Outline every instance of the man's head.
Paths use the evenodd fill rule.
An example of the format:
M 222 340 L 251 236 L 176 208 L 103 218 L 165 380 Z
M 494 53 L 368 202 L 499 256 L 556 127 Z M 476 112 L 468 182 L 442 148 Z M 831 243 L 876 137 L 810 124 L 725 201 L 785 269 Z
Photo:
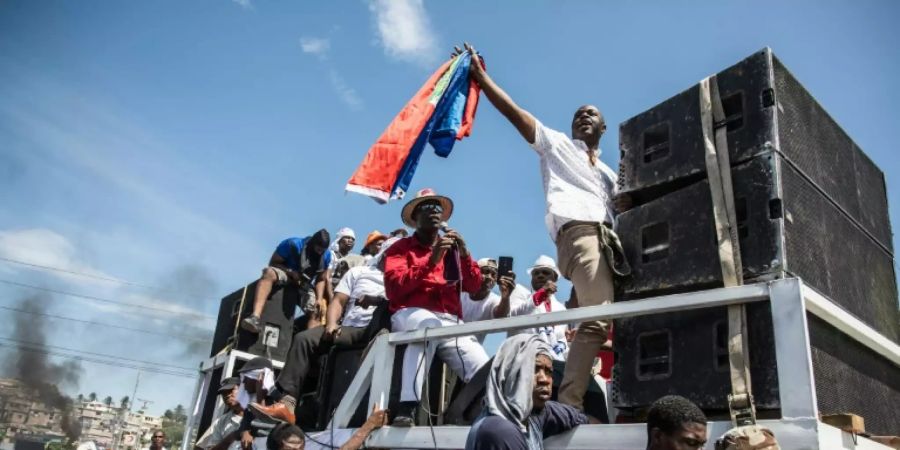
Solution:
M 552 377 L 553 373 L 553 368 L 552 361 L 549 355 L 545 354 L 539 354 L 535 356 L 534 379 L 534 383 L 532 396 L 533 404 L 533 410 L 542 410 L 547 401 L 551 399 L 553 381 Z
M 606 130 L 606 125 L 604 117 L 598 108 L 592 105 L 585 105 L 578 108 L 574 114 L 571 127 L 572 133 L 572 138 L 584 141 L 588 146 L 592 148 L 597 146 L 602 135 Z
M 164 446 L 166 437 L 165 433 L 161 430 L 154 430 L 151 436 L 151 448 L 161 448 Z
M 540 255 L 537 259 L 532 267 L 528 271 L 531 277 L 531 285 L 533 290 L 536 291 L 544 287 L 548 281 L 558 282 L 559 273 L 555 261 L 551 257 L 544 255 Z
M 351 228 L 344 227 L 339 230 L 337 234 L 336 245 L 336 250 L 342 255 L 346 255 L 351 251 L 355 244 L 355 233 Z
M 222 381 L 218 390 L 218 392 L 221 396 L 224 403 L 228 408 L 233 408 L 238 405 L 237 396 L 240 384 L 240 377 L 229 377 Z
M 321 229 L 309 237 L 306 244 L 312 253 L 319 255 L 322 255 L 328 247 L 330 240 L 330 235 L 326 229 Z
M 647 421 L 648 442 L 647 450 L 689 450 L 702 448 L 707 440 L 706 418 L 702 411 L 692 402 L 681 396 L 670 395 L 661 398 L 654 402 L 649 411 Z
M 430 187 L 417 192 L 416 197 L 408 202 L 403 208 L 401 212 L 401 219 L 405 225 L 416 228 L 417 232 L 428 234 L 434 234 L 440 229 L 441 223 L 448 220 L 452 214 L 453 208 L 453 203 L 448 197 L 437 195 Z
M 281 423 L 274 428 L 267 439 L 266 444 L 267 450 L 303 450 L 305 446 L 305 436 L 302 430 L 297 425 L 286 423 Z
M 390 233 L 390 237 L 399 237 L 403 238 L 408 237 L 409 233 L 408 232 L 405 228 L 400 228 L 396 229 Z
M 481 258 L 477 262 L 482 275 L 482 283 L 480 288 L 472 297 L 476 299 L 482 299 L 486 297 L 496 284 L 498 277 L 498 264 L 494 259 L 488 258 Z
M 250 394 L 256 394 L 258 390 L 265 388 L 266 377 L 273 369 L 272 363 L 269 359 L 262 357 L 257 357 L 248 361 L 239 371 L 244 390 Z
M 370 233 L 367 237 L 361 254 L 366 255 L 371 255 L 373 256 L 379 253 L 383 242 L 389 237 L 376 230 Z

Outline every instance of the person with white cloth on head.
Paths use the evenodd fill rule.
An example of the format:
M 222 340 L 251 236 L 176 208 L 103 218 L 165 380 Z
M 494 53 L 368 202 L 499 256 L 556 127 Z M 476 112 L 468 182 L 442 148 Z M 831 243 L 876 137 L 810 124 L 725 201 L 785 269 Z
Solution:
M 276 403 L 268 406 L 254 403 L 250 406 L 256 413 L 274 420 L 295 423 L 294 411 L 303 386 L 308 375 L 319 357 L 327 353 L 334 344 L 343 345 L 351 345 L 372 340 L 379 330 L 388 324 L 372 320 L 377 306 L 386 301 L 383 274 L 384 254 L 399 238 L 393 238 L 383 243 L 379 253 L 366 265 L 351 268 L 342 279 L 335 290 L 335 294 L 328 307 L 325 327 L 318 327 L 306 330 L 295 335 L 283 369 L 276 382 L 280 398 Z
M 532 266 L 527 272 L 531 278 L 531 290 L 519 284 L 513 289 L 509 316 L 517 316 L 561 311 L 565 311 L 566 307 L 558 301 L 555 295 L 557 288 L 556 284 L 560 274 L 555 262 L 552 258 L 546 255 L 540 255 Z M 554 360 L 565 361 L 568 351 L 568 342 L 566 338 L 567 324 L 558 324 L 556 325 L 532 328 L 510 332 L 510 336 L 526 333 L 535 334 L 550 345 L 554 352 Z
M 575 408 L 550 400 L 552 389 L 552 349 L 535 335 L 523 334 L 511 337 L 502 343 L 491 365 L 484 400 L 484 410 L 470 429 L 465 446 L 465 450 L 542 450 L 544 438 L 567 431 L 579 425 L 589 423 L 588 417 Z
M 237 395 L 237 400 L 244 413 L 238 430 L 240 434 L 241 447 L 247 449 L 252 448 L 255 431 L 252 425 L 253 421 L 257 418 L 249 407 L 250 403 L 269 404 L 276 402 L 276 398 L 272 395 L 275 387 L 274 369 L 271 361 L 263 357 L 256 357 L 243 365 L 239 371 L 240 385 Z

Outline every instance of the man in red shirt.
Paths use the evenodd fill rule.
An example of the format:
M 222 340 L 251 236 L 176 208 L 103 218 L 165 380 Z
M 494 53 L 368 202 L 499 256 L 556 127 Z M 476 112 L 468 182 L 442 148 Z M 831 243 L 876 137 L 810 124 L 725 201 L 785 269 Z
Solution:
M 405 331 L 462 324 L 461 292 L 476 293 L 482 285 L 481 270 L 472 258 L 464 240 L 458 232 L 445 228 L 443 236 L 439 234 L 443 224 L 452 215 L 453 203 L 449 198 L 437 195 L 432 189 L 422 189 L 403 209 L 400 215 L 405 225 L 416 228 L 414 234 L 395 243 L 385 254 L 384 284 L 392 317 L 392 331 Z M 420 400 L 423 382 L 435 352 L 466 383 L 489 358 L 474 336 L 430 341 L 426 344 L 409 344 L 404 354 L 402 376 L 401 402 L 393 422 L 394 426 L 412 426 L 414 412 Z

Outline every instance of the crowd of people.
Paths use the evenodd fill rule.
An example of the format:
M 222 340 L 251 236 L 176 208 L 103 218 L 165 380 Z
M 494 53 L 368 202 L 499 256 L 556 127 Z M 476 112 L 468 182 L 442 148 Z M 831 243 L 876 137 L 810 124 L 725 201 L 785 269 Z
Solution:
M 242 366 L 239 379 L 224 380 L 220 391 L 228 409 L 197 443 L 202 449 L 223 449 L 239 441 L 246 450 L 253 442 L 252 424 L 259 420 L 286 424 L 269 433 L 269 448 L 296 450 L 311 442 L 295 426 L 295 408 L 314 361 L 334 345 L 366 343 L 383 327 L 395 332 L 452 326 L 467 322 L 559 311 L 567 308 L 556 296 L 560 276 L 574 284 L 568 307 L 609 304 L 613 299 L 615 279 L 629 275 L 630 268 L 614 231 L 615 215 L 631 207 L 630 198 L 615 193 L 616 173 L 599 160 L 599 141 L 607 127 L 599 108 L 588 104 L 577 109 L 571 121 L 571 136 L 549 128 L 519 106 L 475 62 L 469 72 L 492 105 L 505 116 L 538 155 L 547 204 L 546 227 L 557 249 L 556 259 L 541 254 L 527 272 L 529 287 L 517 282 L 514 272 L 501 273 L 497 259 L 477 258 L 460 231 L 446 227 L 454 209 L 453 200 L 430 189 L 422 189 L 401 210 L 401 221 L 406 227 L 387 234 L 371 231 L 357 254 L 355 232 L 347 227 L 338 231 L 333 241 L 325 228 L 305 237 L 287 238 L 277 246 L 257 285 L 252 313 L 240 323 L 247 331 L 260 332 L 262 311 L 272 290 L 294 282 L 303 292 L 302 308 L 310 318 L 305 330 L 295 335 L 283 369 L 276 378 L 270 362 L 261 357 Z M 400 402 L 389 418 L 393 427 L 411 427 L 423 395 L 423 381 L 435 355 L 466 383 L 485 365 L 491 364 L 482 414 L 471 427 L 466 449 L 540 449 L 544 438 L 596 420 L 584 414 L 584 398 L 601 352 L 611 350 L 609 321 L 587 321 L 570 328 L 566 324 L 511 332 L 492 361 L 482 345 L 484 336 L 469 336 L 409 344 L 402 356 Z M 647 426 L 649 449 L 697 449 L 706 444 L 706 419 L 697 407 L 684 398 L 673 396 L 660 399 L 650 409 Z M 387 421 L 385 411 L 376 411 L 359 434 L 362 439 L 330 440 L 328 446 L 358 449 L 367 434 Z M 554 361 L 565 366 L 557 401 L 550 401 Z M 731 440 L 720 448 L 776 449 L 773 445 Z

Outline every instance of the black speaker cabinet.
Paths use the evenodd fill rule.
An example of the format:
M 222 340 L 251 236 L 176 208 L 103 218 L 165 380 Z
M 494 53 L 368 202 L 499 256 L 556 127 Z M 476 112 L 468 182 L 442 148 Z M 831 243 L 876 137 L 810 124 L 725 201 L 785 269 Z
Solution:
M 252 333 L 240 328 L 239 321 L 251 314 L 257 282 L 253 282 L 245 288 L 239 289 L 223 298 L 221 303 L 210 356 L 217 354 L 229 344 L 233 344 L 233 349 L 247 352 L 284 362 L 292 342 L 294 314 L 301 295 L 300 289 L 290 284 L 274 288 L 267 301 L 261 317 L 262 329 L 260 333 Z
M 897 289 L 892 256 L 862 229 L 845 215 L 777 152 L 769 152 L 733 167 L 732 177 L 744 279 L 748 282 L 796 276 L 890 339 L 900 342 L 900 316 L 897 305 Z M 620 285 L 624 299 L 722 286 L 709 186 L 705 179 L 639 206 L 620 215 L 617 220 L 617 230 L 632 268 L 632 277 Z
M 724 307 L 616 320 L 615 325 L 614 345 L 618 358 L 614 368 L 613 389 L 613 404 L 624 409 L 645 407 L 664 395 L 675 394 L 685 396 L 710 413 L 727 414 L 727 394 L 731 391 L 727 347 L 727 311 Z M 900 368 L 812 315 L 807 313 L 818 408 L 822 414 L 851 412 L 865 417 L 867 431 L 873 434 L 896 435 L 900 417 Z M 776 360 L 770 309 L 768 304 L 750 304 L 748 310 L 751 378 L 754 398 L 761 415 L 772 416 L 765 410 L 776 410 L 780 407 Z
M 716 74 L 716 78 L 726 118 L 719 126 L 726 126 L 731 164 L 740 164 L 760 154 L 777 151 L 793 164 L 795 170 L 808 178 L 813 186 L 888 252 L 893 255 L 892 235 L 887 208 L 887 197 L 884 175 L 771 52 L 767 48 Z M 620 190 L 632 193 L 638 203 L 655 198 L 705 177 L 704 151 L 699 106 L 699 89 L 697 85 L 620 124 Z

